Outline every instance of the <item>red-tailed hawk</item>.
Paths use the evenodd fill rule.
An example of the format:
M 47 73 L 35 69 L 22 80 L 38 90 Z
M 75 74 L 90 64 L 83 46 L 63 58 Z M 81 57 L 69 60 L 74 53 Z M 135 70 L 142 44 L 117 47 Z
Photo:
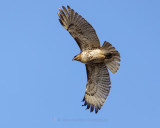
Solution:
M 91 108 L 90 109 L 90 113 L 91 111 L 92 113 L 95 108 L 95 113 L 97 113 L 99 109 L 100 110 L 108 95 L 110 91 L 111 86 L 109 85 L 111 84 L 108 69 L 113 73 L 116 73 L 120 65 L 120 56 L 119 52 L 108 42 L 106 40 L 101 48 L 100 43 L 100 42 L 97 36 L 96 32 L 92 26 L 80 15 L 68 6 L 67 5 L 67 9 L 63 6 L 62 5 L 63 10 L 59 8 L 60 14 L 58 11 L 59 19 L 59 20 L 61 24 L 71 35 L 74 38 L 81 50 L 80 54 L 76 55 L 73 59 L 81 62 L 85 64 L 87 73 L 87 79 L 86 90 L 85 95 L 83 99 L 84 103 L 85 104 L 81 106 L 86 106 L 87 104 L 87 109 Z

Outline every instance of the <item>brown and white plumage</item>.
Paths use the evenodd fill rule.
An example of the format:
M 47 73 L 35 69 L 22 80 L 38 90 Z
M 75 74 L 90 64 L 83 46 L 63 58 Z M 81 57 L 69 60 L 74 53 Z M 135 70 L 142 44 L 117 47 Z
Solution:
M 96 64 L 86 64 L 87 78 L 87 82 L 85 95 L 83 101 L 85 102 L 84 105 L 85 107 L 87 104 L 87 108 L 91 108 L 90 110 L 91 112 L 95 109 L 96 114 L 101 108 L 101 107 L 107 98 L 108 94 L 109 94 L 110 88 L 112 86 L 108 86 L 111 84 L 110 80 L 109 73 L 104 63 L 100 63 Z
M 59 20 L 62 25 L 72 36 L 75 39 L 79 46 L 82 51 L 92 49 L 100 48 L 100 42 L 97 36 L 96 32 L 92 26 L 80 15 L 68 6 L 67 5 L 68 10 L 63 6 L 62 5 L 63 11 L 62 9 L 58 9 L 60 10 L 60 13 L 58 13 L 60 19 Z
M 106 40 L 101 48 L 100 46 L 100 42 L 97 36 L 96 32 L 92 26 L 80 15 L 68 6 L 67 5 L 67 9 L 63 6 L 62 5 L 63 10 L 59 8 L 60 14 L 58 11 L 59 19 L 59 20 L 62 25 L 71 35 L 74 38 L 81 50 L 81 53 L 74 57 L 73 59 L 81 62 L 85 64 L 86 65 L 87 77 L 87 82 L 85 95 L 83 99 L 84 103 L 83 107 L 84 106 L 87 106 L 87 110 L 89 107 L 91 112 L 95 109 L 96 114 L 97 113 L 99 109 L 100 110 L 108 96 L 110 89 L 110 83 L 111 85 L 109 73 L 107 68 L 109 68 L 112 73 L 116 73 L 120 65 L 119 63 L 120 61 L 120 56 L 119 52 L 108 42 Z

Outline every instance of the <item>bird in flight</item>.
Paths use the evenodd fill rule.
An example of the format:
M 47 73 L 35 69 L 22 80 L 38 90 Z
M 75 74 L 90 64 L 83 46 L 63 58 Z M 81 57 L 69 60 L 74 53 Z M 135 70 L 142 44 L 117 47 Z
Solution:
M 75 40 L 80 48 L 81 52 L 72 59 L 83 63 L 84 63 L 86 67 L 87 77 L 87 81 L 85 95 L 83 99 L 84 105 L 81 106 L 87 106 L 87 109 L 90 109 L 90 112 L 93 112 L 95 109 L 95 113 L 97 113 L 99 109 L 100 110 L 104 103 L 110 91 L 111 85 L 110 77 L 109 74 L 108 69 L 113 73 L 115 74 L 119 68 L 120 64 L 120 55 L 118 51 L 109 42 L 105 41 L 101 48 L 100 43 L 100 42 L 97 36 L 95 29 L 80 15 L 68 6 L 66 9 L 63 5 L 61 10 L 59 7 L 58 17 L 59 15 L 59 20 L 61 24 L 71 35 Z

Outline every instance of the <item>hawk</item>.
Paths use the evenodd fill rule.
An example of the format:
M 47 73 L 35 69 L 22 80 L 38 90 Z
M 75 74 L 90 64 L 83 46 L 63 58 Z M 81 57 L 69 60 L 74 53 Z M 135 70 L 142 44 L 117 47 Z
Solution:
M 97 113 L 99 109 L 100 110 L 104 103 L 110 91 L 111 85 L 110 77 L 109 74 L 108 69 L 113 73 L 115 74 L 119 68 L 120 64 L 120 55 L 119 53 L 109 42 L 105 41 L 101 48 L 100 43 L 100 42 L 97 36 L 96 32 L 92 26 L 80 15 L 68 6 L 66 9 L 63 5 L 62 7 L 63 9 L 58 8 L 60 12 L 58 12 L 59 20 L 61 24 L 71 35 L 75 40 L 80 48 L 81 52 L 72 59 L 83 63 L 84 63 L 86 67 L 87 77 L 87 81 L 85 95 L 83 99 L 84 105 L 81 106 L 87 106 L 86 110 L 87 109 L 90 109 L 90 112 L 93 112 L 95 109 L 95 113 Z

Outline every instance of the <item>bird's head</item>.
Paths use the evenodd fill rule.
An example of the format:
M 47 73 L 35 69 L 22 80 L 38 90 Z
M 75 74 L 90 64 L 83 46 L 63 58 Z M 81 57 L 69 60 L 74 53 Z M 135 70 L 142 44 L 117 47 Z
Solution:
M 75 56 L 74 57 L 72 60 L 81 61 L 81 54 L 79 54 Z

